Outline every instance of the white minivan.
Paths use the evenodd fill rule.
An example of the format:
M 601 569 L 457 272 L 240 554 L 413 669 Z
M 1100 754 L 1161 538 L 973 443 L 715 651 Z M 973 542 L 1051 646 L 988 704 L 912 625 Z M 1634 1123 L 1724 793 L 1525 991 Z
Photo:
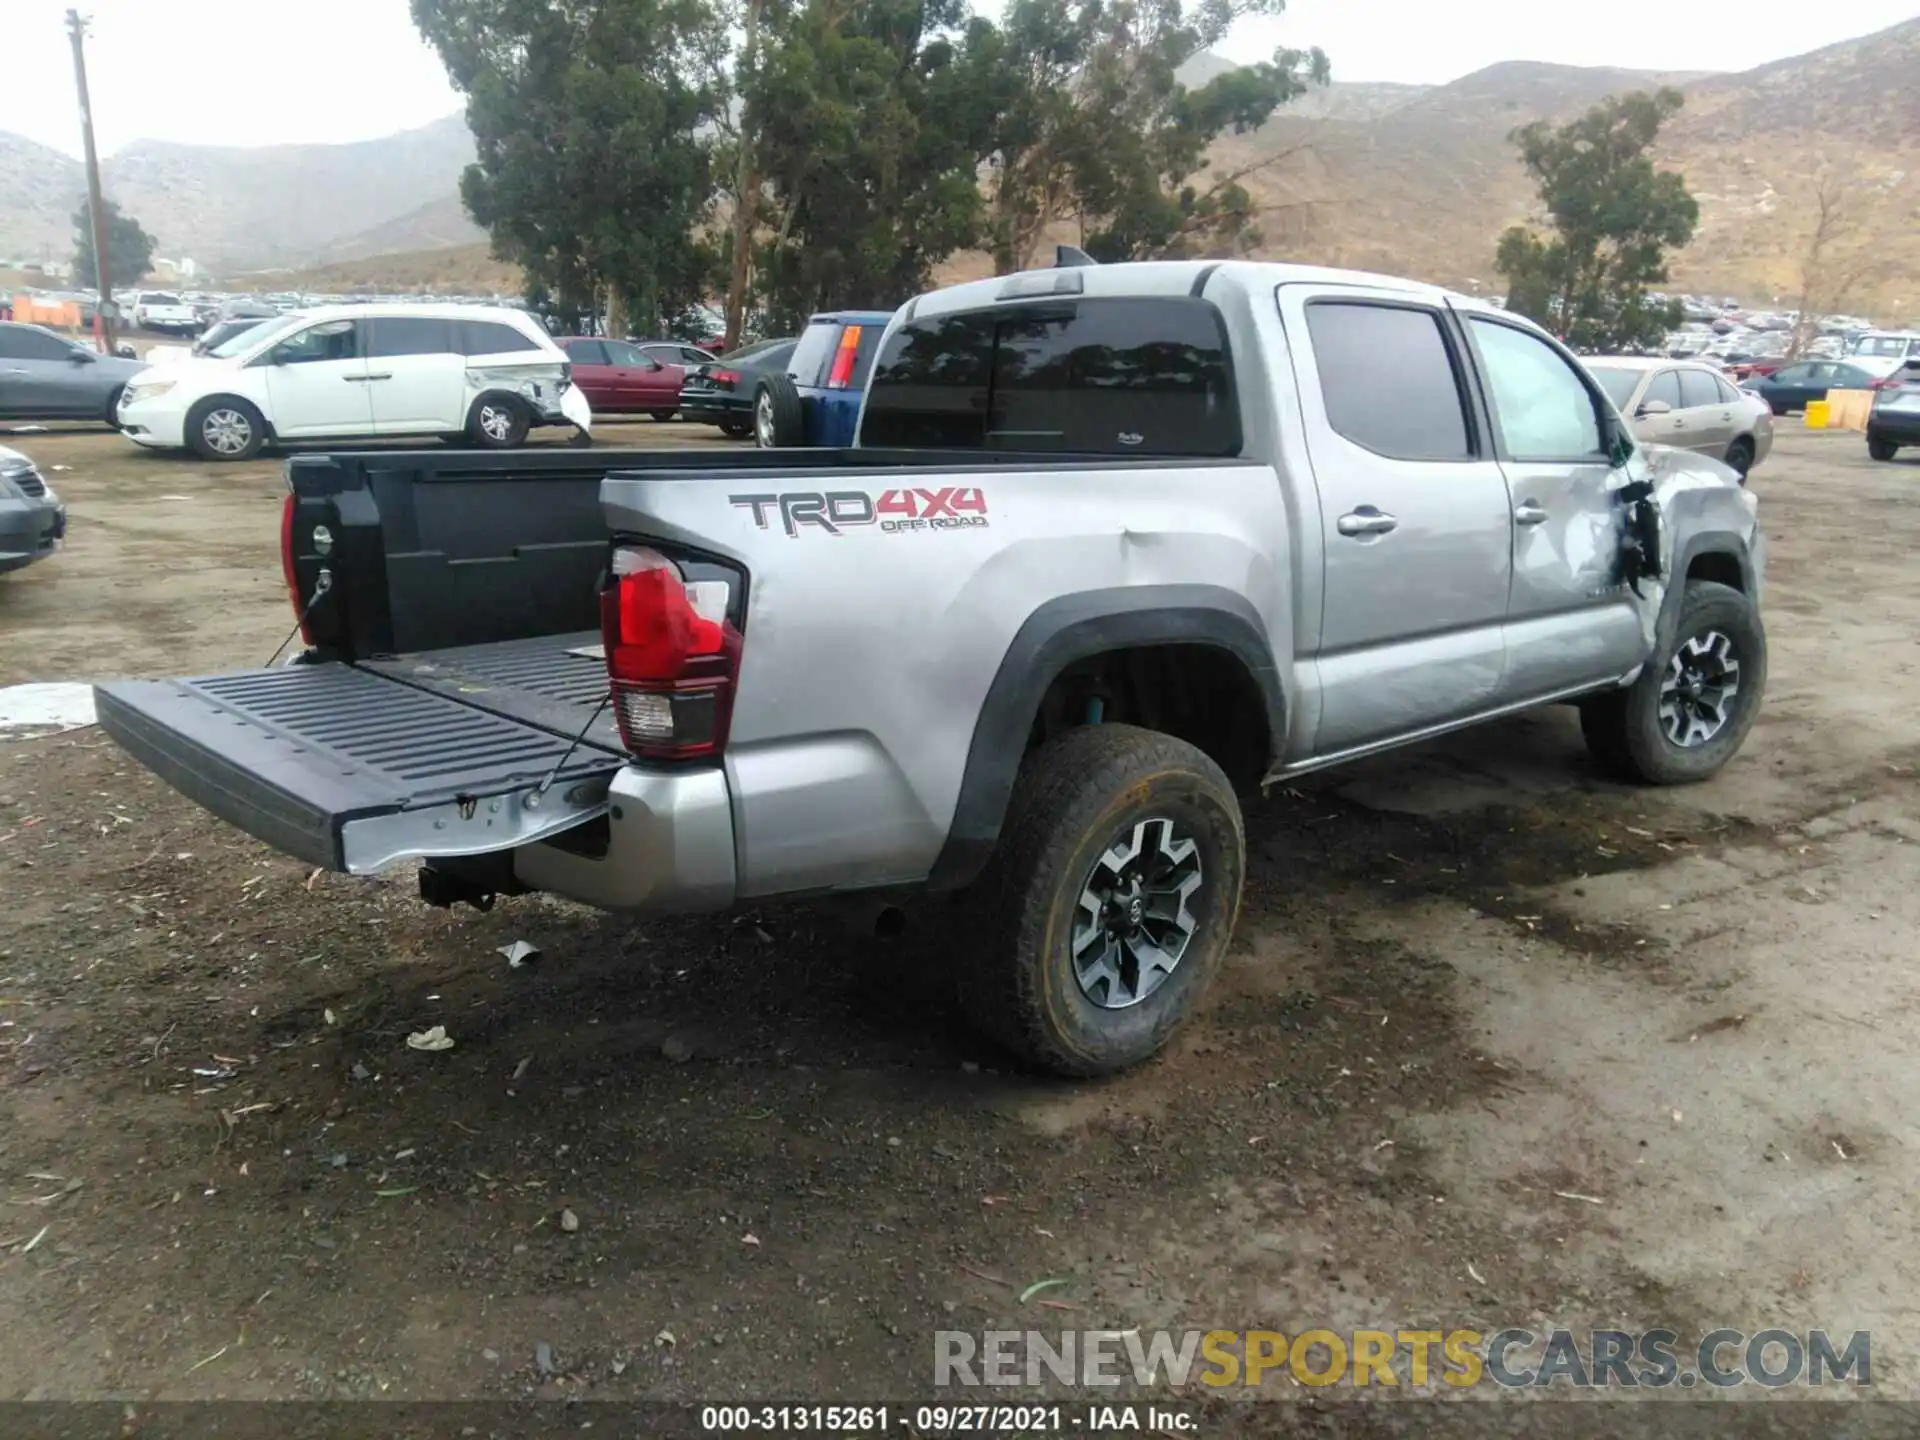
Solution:
M 371 304 L 317 308 L 263 323 L 207 353 L 141 372 L 126 386 L 114 420 L 136 444 L 154 448 L 187 448 L 211 460 L 247 460 L 270 442 L 436 435 L 488 449 L 518 447 L 534 426 L 572 425 L 583 439 L 591 433 L 592 409 L 572 380 L 569 359 L 533 317 L 519 310 L 455 305 Z

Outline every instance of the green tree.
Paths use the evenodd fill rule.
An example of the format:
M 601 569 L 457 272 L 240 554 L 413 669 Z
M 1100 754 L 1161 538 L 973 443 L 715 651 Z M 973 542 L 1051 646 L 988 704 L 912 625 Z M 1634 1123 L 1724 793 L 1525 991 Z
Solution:
M 474 220 L 489 231 L 495 254 L 524 268 L 530 292 L 564 315 L 587 315 L 607 307 L 613 326 L 650 328 L 709 293 L 718 255 L 704 229 L 713 199 L 710 128 L 724 112 L 725 96 L 711 81 L 726 46 L 724 14 L 702 0 L 411 0 L 413 19 L 465 96 L 478 157 L 461 178 L 461 195 Z
M 1181 84 L 1176 73 L 1183 63 L 1216 42 L 1243 15 L 1280 15 L 1282 0 L 1011 0 L 999 32 L 996 127 L 989 184 L 991 247 L 1000 274 L 1032 264 L 1048 227 L 1066 219 L 1077 223 L 1084 247 L 1098 259 L 1119 260 L 1245 251 L 1259 240 L 1252 197 L 1239 181 L 1280 156 L 1202 184 L 1209 145 L 1224 132 L 1245 133 L 1265 123 L 1278 107 L 1329 76 L 1322 52 L 1280 49 L 1268 63 L 1234 69 L 1195 89 Z
M 766 8 L 767 34 L 742 87 L 741 144 L 751 147 L 754 190 L 748 198 L 765 220 L 756 234 L 760 300 L 776 323 L 789 327 L 811 310 L 854 306 L 891 308 L 929 285 L 933 267 L 954 251 L 977 243 L 983 207 L 976 170 L 989 144 L 994 113 L 992 78 L 969 41 L 992 30 L 979 21 L 967 26 L 962 0 L 804 0 L 788 8 Z
M 1663 124 L 1683 107 L 1679 91 L 1664 88 L 1605 100 L 1574 121 L 1557 127 L 1541 120 L 1515 130 L 1511 137 L 1535 183 L 1553 230 L 1544 236 L 1525 226 L 1511 227 L 1499 240 L 1495 266 L 1509 281 L 1508 307 L 1534 319 L 1578 349 L 1605 351 L 1650 346 L 1681 320 L 1678 302 L 1650 303 L 1646 289 L 1668 280 L 1667 253 L 1689 243 L 1698 220 L 1698 207 L 1679 173 L 1657 169 L 1649 155 Z
M 126 214 L 111 200 L 104 200 L 103 206 L 105 214 L 109 285 L 116 290 L 136 285 L 150 272 L 156 241 L 134 218 Z M 96 283 L 95 249 L 90 204 L 84 200 L 72 217 L 75 230 L 74 272 L 76 283 L 89 287 Z

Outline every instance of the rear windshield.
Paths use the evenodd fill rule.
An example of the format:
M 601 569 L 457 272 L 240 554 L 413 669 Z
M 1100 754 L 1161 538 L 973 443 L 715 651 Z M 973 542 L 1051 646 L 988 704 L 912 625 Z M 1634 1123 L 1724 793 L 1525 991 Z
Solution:
M 1588 366 L 1588 372 L 1603 388 L 1617 409 L 1624 409 L 1644 371 L 1594 366 Z
M 1239 453 L 1241 436 L 1226 335 L 1216 308 L 1204 300 L 1179 297 L 1089 299 L 1010 306 L 910 321 L 890 335 L 874 367 L 859 438 L 864 446 L 1004 449 L 1123 455 L 1226 456 Z

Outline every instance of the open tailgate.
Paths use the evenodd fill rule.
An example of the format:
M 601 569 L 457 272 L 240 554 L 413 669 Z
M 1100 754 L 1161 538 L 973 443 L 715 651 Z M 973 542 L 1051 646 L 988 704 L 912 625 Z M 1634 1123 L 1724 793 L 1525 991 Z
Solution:
M 549 837 L 605 814 L 607 784 L 626 759 L 589 739 L 568 751 L 573 737 L 342 663 L 325 662 L 194 679 L 111 682 L 94 687 L 100 726 L 134 757 L 194 801 L 278 850 L 324 868 L 364 875 L 401 859 L 483 854 Z

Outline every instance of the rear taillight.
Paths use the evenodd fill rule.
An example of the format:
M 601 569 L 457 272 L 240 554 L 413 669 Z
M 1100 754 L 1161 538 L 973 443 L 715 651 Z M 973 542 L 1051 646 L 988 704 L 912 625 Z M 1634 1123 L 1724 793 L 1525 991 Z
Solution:
M 293 611 L 299 624 L 302 640 L 309 645 L 313 644 L 304 615 L 304 607 L 299 586 L 294 545 L 294 532 L 297 500 L 290 489 L 284 501 L 281 528 L 281 555 L 284 577 Z
M 716 756 L 725 746 L 741 652 L 741 634 L 737 624 L 740 584 L 713 565 L 692 566 L 694 579 L 669 557 L 649 548 L 622 546 L 614 549 L 610 583 L 600 596 L 602 637 L 616 720 L 628 751 L 638 757 L 669 760 Z
M 741 375 L 737 371 L 725 369 L 706 371 L 708 378 L 717 384 L 736 385 L 741 381 Z
M 857 350 L 863 327 L 856 324 L 849 324 L 843 328 L 827 382 L 827 388 L 845 389 L 850 386 L 857 359 Z

